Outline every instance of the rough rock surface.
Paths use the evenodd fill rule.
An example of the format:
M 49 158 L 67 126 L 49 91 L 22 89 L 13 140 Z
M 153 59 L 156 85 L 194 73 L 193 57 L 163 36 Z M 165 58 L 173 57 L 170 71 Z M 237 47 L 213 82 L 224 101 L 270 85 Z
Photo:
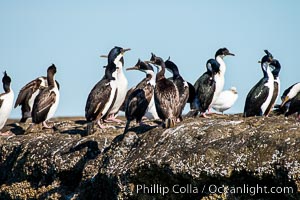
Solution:
M 138 127 L 133 126 L 123 138 L 122 134 L 123 130 L 122 125 L 117 125 L 116 129 L 97 130 L 94 134 L 86 136 L 86 125 L 83 119 L 72 119 L 62 118 L 54 120 L 55 130 L 41 130 L 29 129 L 27 124 L 9 123 L 8 128 L 17 135 L 0 138 L 0 199 L 99 199 L 103 200 L 126 199 L 292 199 L 300 199 L 300 123 L 291 117 L 287 119 L 281 116 L 243 118 L 239 115 L 214 115 L 208 119 L 200 118 L 186 119 L 174 128 L 168 129 L 162 129 L 152 122 L 148 126 Z M 285 193 L 269 194 L 262 192 L 256 194 L 246 191 L 235 194 L 232 189 L 239 187 L 256 187 L 258 186 L 270 188 L 275 187 L 281 189 L 288 187 L 293 190 Z M 216 187 L 222 188 L 217 192 Z

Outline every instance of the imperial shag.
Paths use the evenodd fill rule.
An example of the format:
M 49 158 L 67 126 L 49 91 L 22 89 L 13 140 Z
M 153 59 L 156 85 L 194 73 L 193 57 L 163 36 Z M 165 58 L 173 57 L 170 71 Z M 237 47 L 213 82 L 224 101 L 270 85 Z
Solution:
M 180 110 L 178 111 L 180 112 L 179 116 L 179 120 L 182 121 L 182 113 L 187 102 L 189 97 L 189 88 L 190 90 L 188 83 L 182 77 L 179 72 L 177 65 L 169 59 L 165 62 L 166 69 L 171 73 L 172 73 L 173 77 L 169 78 L 169 80 L 173 81 L 177 88 L 179 93 L 179 105 L 178 105 Z
M 273 57 L 269 51 L 265 50 L 266 55 L 261 59 L 261 66 L 263 73 L 264 77 L 251 89 L 247 96 L 244 109 L 244 113 L 243 115 L 244 117 L 257 116 L 263 116 L 271 101 L 273 95 L 274 87 L 274 78 L 269 65 L 272 61 Z
M 31 118 L 31 114 L 33 106 L 34 101 L 35 99 L 42 89 L 48 87 L 47 77 L 43 76 L 41 76 L 33 80 L 28 83 L 21 89 L 19 93 L 14 107 L 21 106 L 22 116 L 20 122 L 23 123 L 29 118 Z M 56 80 L 56 83 L 59 90 L 59 84 Z
M 90 134 L 92 130 L 94 123 L 97 122 L 100 128 L 107 128 L 106 126 L 102 125 L 100 121 L 105 119 L 111 112 L 111 110 L 114 105 L 115 104 L 118 92 L 118 84 L 117 80 L 118 76 L 117 73 L 117 69 L 120 65 L 121 60 L 126 49 L 123 49 L 119 47 L 115 47 L 109 52 L 108 59 L 108 63 L 105 69 L 105 74 L 103 78 L 96 84 L 89 94 L 86 104 L 85 111 L 85 116 L 87 120 L 88 124 L 88 134 Z
M 131 121 L 135 119 L 137 123 L 141 123 L 142 119 L 146 112 L 153 95 L 154 91 L 155 83 L 155 75 L 152 66 L 149 64 L 138 60 L 137 64 L 134 67 L 125 69 L 128 70 L 138 70 L 143 72 L 146 73 L 146 78 L 143 79 L 131 92 L 128 97 L 128 98 L 125 103 L 125 114 L 127 121 L 126 126 L 124 131 L 124 135 L 127 132 Z
M 265 112 L 265 115 L 268 116 L 271 111 L 272 110 L 280 92 L 280 83 L 279 74 L 281 67 L 281 66 L 278 60 L 275 59 L 274 58 L 270 64 L 270 67 L 273 68 L 271 72 L 272 72 L 274 79 L 274 89 L 271 101 L 268 107 Z
M 156 83 L 154 93 L 154 99 L 157 112 L 158 116 L 164 121 L 166 129 L 167 128 L 174 127 L 176 122 L 176 120 L 179 116 L 180 112 L 180 108 L 178 106 L 180 103 L 179 97 L 179 93 L 177 88 L 173 82 L 165 78 L 165 64 L 162 58 L 158 57 L 156 57 L 152 52 L 152 58 L 151 56 L 150 62 L 154 64 L 158 67 L 158 72 L 156 76 Z
M 45 128 L 53 128 L 49 126 L 46 123 L 49 119 L 53 117 L 57 109 L 59 102 L 60 94 L 59 92 L 57 83 L 55 81 L 55 75 L 57 71 L 56 67 L 53 63 L 47 70 L 47 77 L 48 87 L 47 87 L 40 91 L 40 92 L 35 98 L 32 110 L 32 122 L 36 124 L 38 124 L 42 123 Z
M 7 74 L 5 70 L 2 80 L 4 92 L 0 94 L 0 130 L 4 127 L 5 124 L 11 112 L 13 105 L 14 97 L 14 93 L 12 89 L 11 88 L 11 79 Z M 10 135 L 10 131 L 5 132 L 3 133 L 0 131 L 0 135 L 3 136 L 5 136 Z
M 231 56 L 235 56 L 233 53 L 229 52 L 230 51 L 226 48 L 220 48 L 215 54 L 215 60 L 220 64 L 220 68 L 218 73 L 217 73 L 215 77 L 216 87 L 214 95 L 212 102 L 213 103 L 215 102 L 219 95 L 223 90 L 225 82 L 225 79 L 226 65 L 224 61 L 224 57 L 229 55 Z
M 274 107 L 278 108 L 274 111 L 278 114 L 283 114 L 286 116 L 292 115 L 293 114 L 297 112 L 298 114 L 298 120 L 300 120 L 300 83 L 296 83 L 288 88 L 289 89 L 286 89 L 281 97 L 282 102 L 281 105 L 277 105 Z
M 206 64 L 207 71 L 196 81 L 194 85 L 195 91 L 195 97 L 194 101 L 192 105 L 192 110 L 186 115 L 189 117 L 193 116 L 197 116 L 198 112 L 202 113 L 203 116 L 206 117 L 205 113 L 208 109 L 212 103 L 216 90 L 216 83 L 215 79 L 216 75 L 220 72 L 220 64 L 214 59 L 209 59 Z
M 117 113 L 118 115 L 119 110 L 123 103 L 125 99 L 127 91 L 128 85 L 128 81 L 123 71 L 124 64 L 124 60 L 123 56 L 125 52 L 131 50 L 130 48 L 126 49 L 124 49 L 120 47 L 114 47 L 111 51 L 121 52 L 120 56 L 119 54 L 120 59 L 116 59 L 115 62 L 116 60 L 115 64 L 117 68 L 117 76 L 116 80 L 117 88 L 117 94 L 116 99 L 110 111 L 107 119 L 105 120 L 109 121 L 118 122 L 123 122 L 120 120 L 116 119 Z

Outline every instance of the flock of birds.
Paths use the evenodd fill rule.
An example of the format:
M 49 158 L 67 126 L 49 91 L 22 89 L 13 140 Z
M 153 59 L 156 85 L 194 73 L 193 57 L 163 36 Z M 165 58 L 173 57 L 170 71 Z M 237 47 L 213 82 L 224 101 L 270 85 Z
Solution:
M 220 48 L 216 53 L 214 59 L 209 59 L 206 64 L 207 71 L 196 81 L 194 85 L 188 82 L 180 75 L 179 70 L 175 63 L 168 58 L 166 61 L 152 53 L 151 57 L 149 61 L 142 61 L 139 59 L 135 66 L 125 69 L 140 71 L 145 73 L 146 77 L 142 80 L 134 87 L 128 90 L 128 81 L 123 71 L 124 63 L 124 53 L 130 50 L 119 47 L 113 47 L 108 55 L 101 56 L 107 58 L 107 63 L 103 77 L 93 88 L 88 96 L 85 109 L 85 116 L 88 124 L 87 127 L 88 134 L 93 132 L 94 124 L 98 124 L 101 129 L 109 127 L 102 124 L 105 122 L 123 122 L 116 118 L 119 111 L 125 111 L 126 125 L 124 130 L 124 134 L 128 131 L 131 121 L 135 120 L 141 125 L 144 118 L 157 119 L 162 119 L 161 125 L 166 128 L 174 127 L 176 123 L 183 120 L 182 112 L 186 104 L 190 103 L 190 110 L 186 116 L 189 117 L 195 117 L 199 115 L 206 117 L 211 108 L 222 113 L 233 105 L 238 97 L 237 90 L 234 86 L 229 90 L 223 91 L 225 81 L 224 76 L 225 76 L 226 66 L 224 60 L 224 56 L 235 56 L 226 48 Z M 281 66 L 278 60 L 274 59 L 272 55 L 269 51 L 265 50 L 265 54 L 260 62 L 263 73 L 263 77 L 249 92 L 246 99 L 243 116 L 245 117 L 256 116 L 268 116 L 274 107 L 277 114 L 282 114 L 288 116 L 297 112 L 300 120 L 300 83 L 296 83 L 285 90 L 281 98 L 283 103 L 274 106 L 280 91 L 280 85 L 279 74 Z M 47 124 L 48 120 L 54 116 L 59 103 L 59 84 L 55 79 L 56 67 L 53 63 L 47 70 L 47 77 L 42 76 L 35 79 L 24 86 L 20 91 L 16 101 L 14 107 L 21 106 L 22 116 L 20 122 L 25 123 L 28 118 L 32 118 L 33 124 L 41 124 L 45 128 L 53 128 Z M 3 128 L 9 116 L 13 106 L 14 94 L 11 88 L 11 78 L 4 71 L 3 82 L 4 93 L 0 94 L 0 129 Z M 174 75 L 170 78 L 165 78 L 165 71 L 166 69 Z M 1 136 L 10 135 L 10 131 L 5 132 L 0 132 Z M 156 75 L 153 66 L 158 68 Z

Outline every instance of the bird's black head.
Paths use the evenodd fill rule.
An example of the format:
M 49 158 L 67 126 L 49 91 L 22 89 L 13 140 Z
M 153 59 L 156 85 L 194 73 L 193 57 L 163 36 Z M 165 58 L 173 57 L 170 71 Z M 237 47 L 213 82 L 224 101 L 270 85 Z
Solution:
M 281 65 L 278 60 L 274 59 L 273 58 L 270 64 L 270 67 L 273 68 L 272 73 L 274 77 L 274 78 L 278 77 L 279 73 L 281 69 Z
M 261 62 L 262 66 L 264 63 L 270 63 L 272 61 L 273 57 L 271 53 L 267 50 L 265 50 L 263 51 L 267 54 L 266 55 L 262 57 Z
M 217 51 L 215 55 L 215 59 L 217 56 L 221 56 L 222 58 L 228 55 L 235 56 L 235 54 L 231 53 L 230 53 L 228 49 L 224 47 L 225 48 L 221 48 L 218 50 Z
M 6 71 L 2 74 L 4 74 L 3 79 L 2 77 L 3 88 L 5 92 L 9 92 L 10 91 L 10 87 L 11 79 L 7 74 Z
M 179 70 L 176 64 L 170 60 L 170 56 L 165 62 L 166 69 L 171 73 L 173 74 L 173 78 L 179 77 L 180 76 L 179 71 Z
M 158 57 L 153 53 L 151 53 L 151 55 L 150 62 L 156 65 L 157 65 L 161 66 L 162 64 L 163 63 L 164 63 L 163 59 L 159 57 Z
M 269 76 L 267 72 L 269 67 L 269 65 L 273 59 L 273 57 L 271 53 L 267 50 L 265 50 L 263 51 L 267 54 L 266 55 L 262 57 L 261 61 L 258 61 L 261 63 L 261 67 L 265 78 L 268 78 Z
M 111 62 L 120 61 L 122 59 L 125 52 L 130 50 L 132 49 L 127 48 L 129 49 L 124 49 L 120 47 L 115 46 L 115 47 L 111 49 L 108 55 L 108 63 L 113 63 Z
M 269 56 L 272 60 L 273 59 L 273 55 L 267 50 L 264 50 L 264 51 L 268 57 Z
M 138 62 L 135 64 L 136 65 L 130 68 L 125 69 L 128 70 L 139 70 L 145 72 L 150 71 L 154 71 L 152 66 L 146 62 L 144 62 L 139 59 L 138 58 Z
M 10 84 L 11 82 L 11 78 L 7 75 L 6 71 L 3 73 L 4 75 L 2 79 L 2 83 L 5 84 Z
M 220 71 L 220 64 L 214 59 L 209 59 L 206 64 L 206 67 L 209 72 L 214 74 L 215 73 L 219 73 Z
M 178 68 L 176 64 L 170 60 L 170 56 L 165 62 L 166 69 L 172 73 L 174 74 L 174 72 L 178 72 Z
M 52 65 L 48 67 L 47 72 L 53 74 L 55 74 L 57 71 L 56 67 L 53 63 Z

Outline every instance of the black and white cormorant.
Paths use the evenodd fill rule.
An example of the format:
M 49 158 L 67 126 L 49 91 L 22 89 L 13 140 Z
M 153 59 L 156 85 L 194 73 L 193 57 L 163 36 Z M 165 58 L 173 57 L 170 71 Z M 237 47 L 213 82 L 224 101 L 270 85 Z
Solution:
M 56 67 L 53 63 L 47 70 L 47 79 L 48 87 L 47 87 L 40 91 L 40 92 L 35 98 L 32 110 L 32 122 L 36 124 L 38 124 L 42 123 L 44 128 L 52 128 L 46 124 L 46 121 L 53 117 L 57 109 L 59 102 L 60 94 L 59 92 L 57 83 L 55 81 L 55 75 L 57 71 Z
M 283 114 L 286 116 L 292 115 L 293 114 L 297 112 L 298 114 L 298 120 L 300 120 L 300 83 L 295 83 L 284 91 L 283 95 L 281 97 L 282 102 L 281 105 L 277 105 L 274 107 L 278 108 L 274 111 L 278 114 Z
M 182 121 L 182 113 L 187 102 L 189 97 L 189 89 L 190 89 L 188 84 L 187 81 L 184 80 L 180 74 L 178 68 L 176 64 L 170 60 L 170 56 L 169 59 L 166 61 L 165 62 L 166 69 L 171 73 L 172 73 L 173 77 L 169 78 L 169 80 L 173 81 L 177 88 L 179 93 L 179 98 L 180 104 L 178 105 L 180 110 L 178 111 L 180 112 L 179 116 L 179 120 Z
M 295 97 L 300 91 L 300 82 L 294 84 L 293 85 L 286 89 L 281 97 L 282 102 L 281 105 L 282 106 L 286 104 L 286 103 L 290 103 L 288 102 Z
M 265 115 L 268 116 L 272 110 L 274 106 L 280 92 L 280 81 L 279 74 L 281 67 L 281 66 L 278 60 L 275 59 L 274 58 L 270 64 L 270 67 L 273 68 L 271 72 L 272 72 L 274 79 L 274 89 L 271 101 L 265 112 Z
M 0 130 L 4 127 L 5 124 L 11 112 L 13 105 L 14 97 L 14 93 L 12 89 L 11 88 L 11 79 L 7 74 L 5 70 L 2 80 L 4 92 L 0 94 Z M 3 133 L 0 131 L 0 134 L 1 136 L 10 135 L 10 131 L 5 132 Z
M 131 50 L 130 48 L 124 49 L 120 47 L 115 47 L 110 51 L 121 52 L 121 54 L 117 55 L 121 58 L 120 59 L 116 59 L 114 64 L 116 65 L 117 69 L 117 76 L 116 80 L 117 88 L 117 94 L 116 99 L 110 111 L 107 119 L 105 120 L 107 121 L 118 122 L 122 122 L 121 120 L 117 119 L 116 118 L 119 111 L 126 97 L 128 85 L 128 81 L 123 71 L 124 64 L 124 60 L 123 56 L 125 52 Z
M 154 100 L 158 116 L 163 120 L 166 129 L 167 128 L 174 127 L 177 119 L 178 118 L 180 113 L 180 109 L 178 106 L 180 103 L 179 97 L 179 93 L 177 88 L 173 82 L 165 78 L 165 64 L 162 58 L 158 57 L 156 57 L 152 52 L 152 55 L 150 61 L 152 63 L 158 68 L 158 72 L 156 75 L 156 83 L 154 93 Z
M 214 59 L 209 59 L 206 64 L 207 71 L 195 82 L 194 86 L 196 95 L 194 101 L 192 105 L 192 110 L 186 115 L 190 117 L 195 116 L 197 116 L 198 112 L 202 113 L 203 116 L 206 117 L 205 113 L 208 109 L 211 104 L 212 104 L 213 98 L 215 94 L 216 88 L 216 83 L 215 79 L 216 75 L 220 72 L 220 64 Z
M 297 113 L 297 119 L 300 120 L 300 92 L 298 92 L 296 96 L 290 100 L 288 107 L 287 112 L 285 112 L 285 116 L 288 117 L 288 116 L 293 114 L 296 113 Z
M 215 77 L 216 87 L 214 95 L 212 102 L 213 103 L 216 101 L 219 95 L 223 90 L 225 82 L 225 79 L 226 65 L 223 59 L 224 59 L 224 57 L 229 55 L 231 56 L 235 56 L 233 53 L 229 52 L 230 51 L 226 48 L 219 48 L 215 54 L 215 60 L 220 64 L 220 68 L 218 73 L 217 73 Z
M 274 87 L 274 78 L 269 65 L 272 61 L 273 57 L 269 51 L 265 50 L 266 55 L 261 59 L 261 66 L 263 73 L 264 77 L 251 89 L 247 96 L 244 109 L 244 113 L 243 115 L 244 117 L 257 116 L 263 116 L 271 101 L 273 95 Z
M 159 119 L 156 109 L 154 99 L 154 95 L 152 95 L 152 97 L 147 109 L 147 110 L 144 116 L 149 119 L 151 119 L 158 120 Z M 139 84 L 135 86 L 134 86 L 128 90 L 124 101 L 122 105 L 119 110 L 125 112 L 126 101 L 128 100 L 129 96 L 135 89 L 135 88 L 139 86 Z M 154 77 L 154 81 L 156 76 L 154 72 L 153 71 L 154 75 L 153 75 Z M 155 81 L 154 84 L 155 86 Z
M 115 47 L 109 52 L 108 59 L 108 63 L 105 69 L 105 74 L 103 78 L 96 84 L 89 94 L 87 100 L 85 110 L 85 116 L 88 123 L 87 130 L 89 135 L 93 128 L 94 123 L 97 122 L 100 128 L 108 128 L 101 124 L 101 120 L 103 121 L 111 112 L 111 110 L 116 101 L 118 92 L 118 81 L 117 83 L 118 74 L 117 69 L 120 65 L 121 60 L 126 49 L 118 48 L 120 47 Z
M 125 70 L 138 70 L 143 72 L 146 73 L 146 78 L 143 79 L 131 92 L 128 97 L 128 98 L 125 103 L 125 114 L 127 122 L 126 121 L 126 126 L 124 131 L 124 135 L 127 132 L 131 121 L 135 119 L 137 123 L 141 123 L 142 119 L 142 118 L 145 114 L 148 108 L 150 102 L 153 96 L 155 84 L 155 75 L 152 67 L 150 64 L 143 62 L 139 59 L 137 63 L 134 67 L 128 68 Z
M 47 77 L 43 76 L 41 76 L 33 80 L 28 83 L 21 89 L 19 93 L 14 107 L 21 106 L 22 116 L 20 122 L 24 123 L 29 118 L 31 118 L 31 114 L 33 106 L 34 101 L 37 96 L 40 92 L 40 91 L 46 87 L 48 87 Z M 59 90 L 59 83 L 56 81 L 58 88 Z

